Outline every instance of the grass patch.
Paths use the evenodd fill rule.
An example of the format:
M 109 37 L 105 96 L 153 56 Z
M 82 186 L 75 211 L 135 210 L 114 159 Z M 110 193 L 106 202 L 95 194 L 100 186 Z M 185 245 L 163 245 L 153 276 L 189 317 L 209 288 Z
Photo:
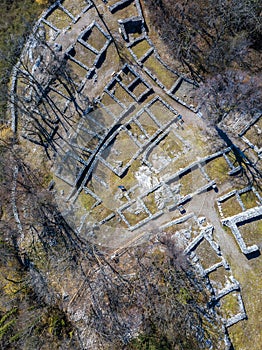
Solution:
M 129 69 L 124 70 L 126 71 L 121 71 L 121 74 L 119 76 L 120 79 L 124 85 L 128 86 L 136 77 Z
M 180 192 L 182 196 L 192 193 L 198 189 L 199 188 L 203 186 L 207 183 L 205 178 L 203 176 L 199 169 L 196 169 L 183 176 L 182 177 L 180 180 L 181 188 Z
M 38 269 L 42 271 L 48 271 L 50 267 L 50 263 L 48 254 L 43 244 L 40 240 L 36 240 L 38 241 L 32 241 L 32 246 L 30 247 L 31 249 L 28 255 L 31 261 L 34 261 L 34 265 L 36 269 Z
M 44 188 L 48 188 L 47 187 L 53 179 L 53 176 L 52 172 L 48 171 L 46 171 L 42 178 L 42 185 Z
M 229 334 L 235 349 L 251 350 L 260 350 L 262 341 L 261 325 L 262 323 L 262 305 L 261 301 L 262 289 L 262 271 L 261 266 L 262 260 L 262 256 L 250 261 L 248 269 L 243 269 L 242 265 L 237 260 L 235 264 L 234 275 L 240 283 L 242 287 L 241 293 L 245 304 L 245 308 L 248 316 L 248 320 L 244 322 L 240 322 L 229 328 Z
M 108 81 L 112 78 L 111 74 L 114 74 L 112 73 L 120 70 L 118 69 L 121 69 L 123 63 L 120 59 L 120 57 L 117 52 L 115 46 L 112 42 L 107 48 L 106 52 L 105 53 L 105 60 L 102 65 L 97 72 L 98 76 L 98 80 L 101 79 L 101 81 L 105 81 L 106 76 L 108 80 Z M 112 57 L 114 57 L 113 61 Z
M 129 4 L 131 5 L 126 6 L 122 9 L 121 9 L 114 13 L 114 18 L 118 20 L 122 19 L 126 19 L 131 17 L 134 16 L 138 16 L 137 10 L 133 3 Z M 111 1 L 110 0 L 109 5 L 112 5 L 119 1 Z
M 61 30 L 68 27 L 72 21 L 72 19 L 63 11 L 59 8 L 56 8 L 47 18 L 47 20 L 52 23 L 55 27 Z
M 70 60 L 68 60 L 68 67 L 70 71 L 70 73 L 74 82 L 80 84 L 86 76 L 87 72 L 86 70 L 76 63 Z
M 255 207 L 259 205 L 259 203 L 258 199 L 252 190 L 250 190 L 240 195 L 240 197 L 246 209 L 249 209 Z
M 180 230 L 181 236 L 185 234 L 189 239 L 193 239 L 194 237 L 198 236 L 200 232 L 200 227 L 199 229 L 197 222 L 193 219 L 195 218 L 190 218 L 190 219 L 183 223 L 175 224 L 164 230 L 167 232 L 172 233 L 179 232 Z M 171 219 L 172 220 L 174 220 L 178 217 L 175 215 L 173 215 Z
M 137 208 L 136 208 L 135 204 L 134 204 L 129 207 L 129 208 L 122 212 L 125 217 L 131 226 L 133 226 L 148 217 L 148 215 L 143 209 Z
M 64 194 L 64 198 L 66 198 L 72 190 L 72 187 L 62 180 L 53 174 L 53 178 L 55 182 L 55 187 L 58 193 L 62 193 Z
M 121 185 L 122 185 L 128 190 L 137 184 L 137 180 L 134 175 L 138 170 L 141 165 L 141 161 L 137 159 L 138 160 L 133 161 L 126 174 L 123 178 L 120 179 L 120 178 L 116 176 L 111 172 L 110 183 L 110 187 L 113 192 L 117 191 L 118 186 Z
M 126 102 L 131 103 L 133 100 L 131 96 L 117 83 L 115 86 L 114 95 L 118 100 L 125 104 Z
M 98 108 L 91 112 L 91 117 L 95 120 L 99 122 L 99 124 L 100 124 L 106 128 L 111 128 L 114 122 L 113 118 L 105 111 L 106 110 L 102 108 Z
M 96 202 L 96 201 L 91 195 L 86 193 L 83 191 L 82 190 L 78 198 L 83 207 L 87 210 L 90 211 L 92 207 Z
M 46 35 L 45 37 L 47 42 L 48 42 L 52 40 L 54 40 L 54 39 L 56 36 L 58 32 L 58 31 L 55 30 L 46 24 L 44 22 L 44 27 Z
M 87 4 L 85 0 L 73 0 L 75 1 L 69 0 L 65 0 L 63 1 L 63 5 L 75 18 L 78 15 L 86 8 Z
M 150 70 L 160 81 L 161 82 L 165 85 L 167 89 L 169 89 L 173 86 L 175 82 L 178 78 L 168 70 L 152 55 L 150 55 L 150 57 L 144 62 L 144 66 Z
M 91 137 L 89 134 L 87 138 L 86 136 L 86 142 L 85 146 L 87 149 L 91 149 L 92 150 L 96 149 L 99 143 L 100 143 L 100 139 L 97 136 Z
M 11 144 L 14 135 L 13 134 L 11 127 L 6 125 L 1 126 L 3 127 L 0 126 L 0 147 L 3 146 L 5 146 Z
M 137 84 L 133 90 L 132 88 L 132 92 L 137 98 L 147 90 L 147 87 L 143 84 L 145 83 L 140 82 L 138 85 Z
M 90 215 L 97 221 L 101 221 L 102 220 L 108 216 L 113 212 L 102 204 L 100 204 L 90 211 Z
M 236 199 L 236 197 L 234 196 L 232 196 L 224 202 L 221 203 L 222 211 L 225 218 L 228 217 L 238 214 L 242 212 L 242 207 L 241 209 L 240 205 Z
M 151 47 L 147 41 L 146 40 L 142 40 L 133 46 L 132 47 L 131 49 L 138 58 L 138 59 L 145 55 Z
M 5 334 L 7 334 L 12 327 L 16 321 L 16 320 L 13 319 L 7 322 L 1 327 L 0 328 L 0 340 L 2 340 L 2 338 L 3 338 Z
M 116 116 L 120 115 L 123 111 L 123 108 L 117 103 L 106 93 L 104 93 L 101 101 L 104 106 L 105 106 Z
M 261 115 L 258 121 L 257 121 L 255 125 L 260 129 L 262 129 L 262 118 Z
M 158 207 L 155 200 L 155 193 L 153 192 L 151 193 L 145 197 L 144 196 L 143 200 L 146 206 L 152 214 L 154 214 L 159 211 Z
M 156 101 L 153 105 L 149 106 L 151 111 L 159 122 L 163 124 L 165 124 L 169 122 L 175 118 L 176 116 L 160 101 Z
M 100 51 L 104 46 L 105 45 L 107 40 L 103 33 L 95 26 L 94 25 L 90 32 L 89 36 L 85 39 L 86 42 L 98 51 Z
M 195 252 L 199 258 L 202 265 L 204 269 L 206 269 L 212 266 L 221 261 L 221 259 L 215 252 L 205 238 L 198 246 L 195 251 Z
M 124 130 L 120 131 L 115 140 L 113 144 L 106 149 L 103 153 L 103 158 L 107 160 L 112 166 L 119 166 L 118 162 L 122 162 L 122 166 L 124 167 L 131 159 L 134 154 L 138 151 L 138 147 L 129 136 Z
M 238 228 L 247 246 L 255 244 L 261 244 L 262 242 L 262 221 L 261 219 L 259 220 L 255 220 L 244 225 L 239 225 Z
M 185 99 L 188 95 L 192 89 L 193 87 L 193 85 L 183 80 L 181 84 L 180 84 L 178 89 L 176 90 L 175 95 L 181 99 Z
M 257 126 L 259 123 L 258 123 L 254 125 L 245 133 L 247 134 L 243 135 L 256 146 L 260 149 L 262 146 L 262 141 L 261 132 L 262 126 Z M 262 118 L 260 118 L 260 125 L 261 123 L 262 125 Z
M 146 112 L 143 112 L 138 118 L 139 123 L 143 126 L 146 131 L 148 135 L 152 136 L 158 129 L 158 127 L 156 123 L 150 117 Z
M 239 306 L 237 296 L 237 294 L 233 292 L 234 293 L 230 293 L 222 298 L 220 301 L 221 307 L 222 317 L 229 319 L 229 318 L 234 316 L 235 315 L 239 312 Z
M 98 136 L 95 135 L 88 132 L 91 131 L 95 132 L 98 130 L 92 130 L 92 126 L 89 125 L 88 120 L 85 120 L 86 123 L 77 128 L 77 131 L 73 138 L 75 144 L 79 147 L 89 148 L 91 149 L 96 148 L 100 140 L 99 140 Z M 80 154 L 85 153 L 85 158 L 88 158 L 91 154 L 90 152 L 81 150 L 76 148 L 74 151 L 77 155 Z
M 77 42 L 74 47 L 76 53 L 74 57 L 75 58 L 89 68 L 92 67 L 96 58 L 96 55 L 91 51 L 79 43 Z
M 225 287 L 229 280 L 229 272 L 223 267 L 219 267 L 219 268 L 209 274 L 209 278 L 213 287 L 214 288 L 218 291 L 222 290 Z
M 231 151 L 227 154 L 226 154 L 228 158 L 231 162 L 233 165 L 233 166 L 237 166 L 239 165 L 236 159 L 235 155 L 233 151 Z
M 218 185 L 219 185 L 225 182 L 229 179 L 229 175 L 228 174 L 229 168 L 227 163 L 223 156 L 221 156 L 209 162 L 205 165 L 205 169 L 211 180 L 215 180 Z
M 193 104 L 194 100 L 193 99 L 193 90 L 194 86 L 191 84 L 185 81 L 184 80 L 178 89 L 175 93 L 176 96 L 187 103 L 188 104 Z
M 134 136 L 135 135 L 137 136 L 135 137 L 144 136 L 144 134 L 137 124 L 135 122 L 131 122 L 128 126 L 128 128 Z
M 168 134 L 159 144 L 159 145 L 166 153 L 170 158 L 174 158 L 177 154 L 178 153 L 182 151 L 183 147 L 183 146 L 180 140 L 176 138 L 172 137 L 172 134 Z

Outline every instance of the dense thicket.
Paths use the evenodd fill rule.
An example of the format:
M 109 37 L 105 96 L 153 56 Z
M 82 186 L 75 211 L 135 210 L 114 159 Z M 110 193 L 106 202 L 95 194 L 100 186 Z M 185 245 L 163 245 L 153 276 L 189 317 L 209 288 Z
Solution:
M 166 43 L 174 58 L 178 59 L 190 72 L 197 81 L 202 81 L 202 90 L 198 91 L 200 105 L 205 99 L 208 103 L 208 111 L 212 110 L 212 117 L 216 123 L 220 121 L 230 112 L 242 112 L 250 116 L 261 110 L 261 51 L 262 47 L 261 2 L 257 0 L 160 0 L 145 0 L 152 22 L 159 30 L 161 36 Z
M 1 10 L 0 23 L 0 122 L 4 121 L 5 117 L 7 97 L 8 83 L 11 70 L 17 59 L 18 58 L 26 39 L 31 29 L 32 24 L 43 10 L 48 1 L 44 4 L 38 3 L 34 0 L 2 0 L 0 6 Z
M 215 73 L 227 69 L 229 65 L 236 64 L 240 67 L 242 66 L 253 71 L 258 70 L 261 64 L 259 61 L 251 62 L 247 59 L 251 54 L 251 49 L 258 51 L 262 49 L 261 42 L 261 5 L 260 1 L 254 0 L 235 0 L 231 1 L 219 0 L 145 0 L 153 22 L 160 30 L 161 35 L 172 51 L 174 56 L 181 60 L 184 64 L 189 65 L 197 73 Z

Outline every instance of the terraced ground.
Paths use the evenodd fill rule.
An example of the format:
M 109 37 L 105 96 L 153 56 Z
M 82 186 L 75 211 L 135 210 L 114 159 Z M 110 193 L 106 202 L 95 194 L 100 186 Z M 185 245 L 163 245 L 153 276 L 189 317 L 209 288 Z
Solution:
M 163 232 L 170 232 L 201 275 L 205 277 L 214 307 L 223 319 L 226 337 L 225 348 L 229 348 L 230 339 L 236 349 L 258 349 L 262 341 L 258 325 L 262 323 L 261 314 L 261 234 L 262 196 L 259 183 L 247 181 L 243 175 L 243 170 L 261 171 L 261 119 L 259 115 L 243 130 L 239 130 L 238 145 L 245 153 L 249 163 L 239 165 L 237 151 L 224 142 L 220 148 L 216 150 L 207 132 L 208 127 L 193 97 L 198 87 L 187 76 L 170 68 L 161 58 L 161 53 L 154 44 L 156 37 L 151 33 L 144 6 L 139 0 L 129 1 L 65 1 L 56 2 L 41 16 L 14 72 L 12 80 L 13 105 L 12 110 L 12 125 L 32 164 L 38 164 L 41 156 L 49 167 L 53 193 L 66 221 L 72 225 L 80 237 L 97 245 L 112 258 L 117 256 L 124 260 L 129 247 L 136 245 Z M 70 311 L 73 315 L 77 307 L 77 291 L 71 289 L 65 282 L 61 282 L 63 289 L 70 299 Z

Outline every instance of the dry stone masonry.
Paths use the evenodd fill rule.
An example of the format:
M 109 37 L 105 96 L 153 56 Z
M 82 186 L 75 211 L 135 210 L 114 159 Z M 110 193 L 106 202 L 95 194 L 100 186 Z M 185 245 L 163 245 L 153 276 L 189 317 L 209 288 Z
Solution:
M 211 194 L 216 200 L 221 223 L 230 228 L 242 251 L 249 259 L 259 253 L 259 244 L 249 245 L 242 236 L 243 226 L 258 223 L 262 216 L 262 203 L 261 192 L 253 185 L 238 189 L 233 189 L 222 195 L 218 176 L 213 171 L 213 164 L 224 164 L 224 176 L 232 178 L 242 170 L 235 160 L 231 146 L 210 154 L 202 154 L 200 148 L 196 149 L 196 142 L 202 142 L 200 130 L 195 127 L 196 121 L 201 119 L 201 112 L 190 96 L 197 85 L 183 74 L 171 68 L 163 61 L 151 40 L 139 0 L 103 1 L 80 1 L 79 9 L 72 6 L 71 1 L 55 1 L 39 19 L 18 63 L 13 71 L 11 86 L 12 129 L 37 146 L 42 146 L 53 163 L 54 180 L 52 186 L 64 216 L 83 239 L 92 240 L 96 245 L 106 246 L 112 256 L 124 254 L 130 246 L 163 232 L 170 232 L 205 281 L 210 293 L 210 308 L 223 313 L 224 302 L 229 295 L 236 300 L 238 311 L 224 318 L 225 348 L 229 350 L 230 344 L 227 329 L 247 317 L 241 293 L 241 287 L 229 265 L 217 240 L 216 224 L 207 223 L 206 214 L 196 214 L 207 206 L 204 198 Z M 261 158 L 261 145 L 258 138 L 250 140 L 249 129 L 254 128 L 259 136 L 262 130 L 260 114 L 238 134 L 248 147 L 254 151 L 257 157 Z M 233 199 L 238 212 L 228 215 L 228 203 Z M 246 195 L 253 197 L 252 207 L 244 201 Z

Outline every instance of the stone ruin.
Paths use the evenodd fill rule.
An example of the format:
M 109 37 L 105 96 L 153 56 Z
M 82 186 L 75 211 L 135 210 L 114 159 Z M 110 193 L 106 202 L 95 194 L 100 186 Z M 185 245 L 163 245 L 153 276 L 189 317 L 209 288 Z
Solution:
M 206 223 L 206 219 L 188 211 L 188 204 L 200 198 L 205 193 L 217 193 L 219 186 L 207 167 L 219 158 L 226 162 L 229 177 L 240 172 L 240 167 L 234 164 L 229 155 L 233 151 L 230 147 L 206 156 L 200 156 L 185 166 L 176 167 L 177 162 L 187 156 L 194 146 L 181 133 L 188 125 L 183 125 L 184 111 L 190 111 L 196 119 L 202 116 L 200 110 L 179 92 L 184 89 L 195 88 L 194 83 L 184 75 L 172 69 L 162 59 L 150 39 L 139 0 L 113 1 L 102 1 L 109 10 L 108 17 L 118 27 L 123 38 L 123 46 L 132 57 L 127 63 L 114 67 L 104 76 L 101 72 L 108 63 L 108 50 L 114 46 L 114 39 L 99 16 L 95 17 L 92 1 L 87 1 L 77 14 L 58 1 L 45 12 L 36 25 L 35 30 L 42 38 L 46 38 L 62 59 L 76 68 L 76 73 L 72 80 L 73 92 L 69 95 L 61 83 L 47 79 L 43 101 L 44 107 L 32 108 L 32 116 L 41 122 L 41 129 L 45 137 L 44 146 L 55 140 L 58 145 L 53 150 L 55 162 L 56 190 L 63 202 L 68 203 L 67 212 L 74 212 L 81 196 L 88 204 L 85 214 L 76 220 L 76 231 L 85 239 L 102 236 L 108 227 L 116 232 L 117 224 L 127 237 L 122 246 L 115 248 L 113 254 L 124 254 L 128 245 L 150 234 L 152 226 L 156 225 L 161 232 L 171 230 L 200 275 L 204 277 L 210 293 L 210 307 L 216 310 L 223 306 L 223 302 L 228 295 L 234 297 L 239 311 L 224 319 L 225 335 L 227 329 L 247 317 L 241 294 L 241 288 L 214 237 L 215 226 Z M 242 251 L 247 257 L 260 251 L 257 245 L 248 246 L 241 235 L 240 226 L 261 219 L 261 195 L 253 186 L 239 190 L 234 190 L 216 199 L 222 223 L 230 228 Z M 33 77 L 39 77 L 45 61 L 37 51 L 38 41 L 31 37 L 20 60 L 29 60 Z M 19 113 L 16 109 L 15 99 L 19 87 L 26 74 L 18 64 L 14 69 L 11 88 L 13 105 L 12 112 L 12 129 L 17 132 Z M 234 196 L 241 209 L 240 213 L 226 218 L 223 213 L 223 203 Z M 256 117 L 239 135 L 248 146 L 260 157 L 262 151 L 245 136 L 250 127 L 258 124 L 260 116 Z M 252 191 L 259 202 L 256 207 L 246 208 L 240 196 L 247 191 Z M 153 59 L 170 78 L 168 82 L 148 65 L 149 59 Z M 27 119 L 24 137 L 37 144 L 31 121 Z M 79 31 L 66 47 L 63 39 L 77 24 L 81 24 Z M 53 13 L 59 10 L 67 20 L 68 24 L 62 27 L 55 23 Z M 168 155 L 163 145 L 171 139 L 180 145 Z M 182 194 L 183 182 L 187 176 L 197 180 Z M 208 247 L 207 253 L 216 257 L 210 265 L 203 263 L 205 252 L 203 246 Z M 26 104 L 35 98 L 31 89 L 24 94 Z M 218 282 L 215 278 L 216 273 L 228 275 L 224 283 Z M 53 110 L 44 98 L 48 98 L 59 106 L 59 110 Z M 101 39 L 100 45 L 90 38 L 95 31 Z M 92 101 L 87 95 L 100 84 Z M 125 180 L 131 168 L 134 177 L 130 183 Z M 129 17 L 128 11 L 121 11 L 130 7 L 137 13 Z M 106 203 L 106 192 L 111 194 L 110 204 Z M 225 336 L 226 349 L 230 347 L 230 340 Z M 138 44 L 144 44 L 144 51 L 137 50 Z M 196 231 L 189 226 L 191 221 L 198 227 Z M 79 78 L 78 67 L 84 73 Z M 47 112 L 44 119 L 42 108 Z M 161 112 L 156 114 L 156 105 Z M 124 14 L 120 20 L 118 14 Z M 58 186 L 60 180 L 63 186 Z

